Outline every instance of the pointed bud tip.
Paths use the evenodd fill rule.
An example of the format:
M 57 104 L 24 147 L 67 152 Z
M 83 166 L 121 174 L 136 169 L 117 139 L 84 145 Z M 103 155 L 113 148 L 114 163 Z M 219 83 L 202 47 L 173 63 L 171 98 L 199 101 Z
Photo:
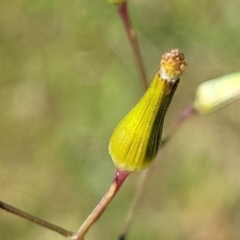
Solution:
M 160 75 L 163 79 L 167 79 L 169 81 L 173 81 L 177 80 L 186 68 L 187 64 L 186 60 L 183 53 L 181 53 L 179 49 L 173 49 L 169 52 L 166 52 L 162 57 L 160 64 L 160 69 L 159 73 Z

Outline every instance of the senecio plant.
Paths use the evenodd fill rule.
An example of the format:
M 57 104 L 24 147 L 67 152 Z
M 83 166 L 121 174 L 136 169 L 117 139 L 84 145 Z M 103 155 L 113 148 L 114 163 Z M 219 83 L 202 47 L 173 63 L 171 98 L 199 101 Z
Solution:
M 165 116 L 173 98 L 175 92 L 180 81 L 180 77 L 184 71 L 187 65 L 184 55 L 177 48 L 163 54 L 160 64 L 160 68 L 149 87 L 145 72 L 144 66 L 138 45 L 136 34 L 130 20 L 126 0 L 108 0 L 115 5 L 122 21 L 130 44 L 132 48 L 135 61 L 139 73 L 139 77 L 146 92 L 136 105 L 120 122 L 113 131 L 109 144 L 109 153 L 116 168 L 115 174 L 110 187 L 99 203 L 86 219 L 77 232 L 70 231 L 48 222 L 25 212 L 0 200 L 0 208 L 58 233 L 70 239 L 83 240 L 91 226 L 96 222 L 118 191 L 129 174 L 133 172 L 140 171 L 149 167 L 154 160 L 160 148 L 164 146 L 179 127 L 184 122 L 192 116 L 198 114 L 207 114 L 213 112 L 240 97 L 240 73 L 235 73 L 205 82 L 198 87 L 195 96 L 193 104 L 182 111 L 174 126 L 163 140 L 162 137 L 162 132 Z M 124 227 L 117 240 L 122 240 L 126 239 L 132 221 L 132 217 L 136 210 L 143 195 L 145 189 L 139 184 L 136 196 L 130 208 L 128 216 Z M 146 181 L 149 171 L 143 171 L 143 177 L 140 182 L 141 184 Z
M 111 137 L 109 145 L 109 152 L 116 168 L 114 178 L 110 187 L 99 203 L 82 225 L 79 230 L 75 233 L 62 229 L 24 212 L 3 202 L 0 202 L 0 207 L 5 210 L 11 212 L 50 229 L 72 239 L 83 240 L 87 232 L 93 224 L 100 216 L 118 191 L 124 181 L 130 173 L 142 170 L 148 167 L 154 160 L 161 144 L 162 130 L 165 116 L 179 82 L 179 78 L 185 69 L 187 64 L 184 56 L 178 49 L 174 49 L 163 55 L 160 64 L 160 69 L 155 76 L 150 86 L 142 98 L 137 104 L 116 127 Z
M 158 151 L 161 142 L 162 130 L 165 116 L 179 82 L 179 78 L 185 69 L 186 65 L 186 61 L 183 54 L 177 49 L 174 49 L 164 54 L 160 63 L 160 70 L 155 76 L 150 86 L 140 101 L 118 125 L 115 129 L 110 140 L 109 148 L 109 152 L 116 167 L 121 170 L 131 172 L 142 170 L 150 165 L 154 159 Z
M 116 168 L 114 179 L 109 189 L 100 202 L 83 224 L 76 235 L 76 239 L 83 239 L 83 237 L 93 223 L 97 220 L 111 200 L 112 200 L 124 181 L 130 173 L 147 168 L 152 162 L 156 156 L 161 142 L 162 128 L 166 112 L 170 104 L 175 91 L 179 82 L 179 78 L 186 66 L 186 61 L 183 54 L 178 49 L 174 49 L 164 54 L 160 63 L 160 69 L 154 78 L 152 83 L 144 95 L 138 103 L 116 127 L 111 137 L 109 145 L 109 152 Z

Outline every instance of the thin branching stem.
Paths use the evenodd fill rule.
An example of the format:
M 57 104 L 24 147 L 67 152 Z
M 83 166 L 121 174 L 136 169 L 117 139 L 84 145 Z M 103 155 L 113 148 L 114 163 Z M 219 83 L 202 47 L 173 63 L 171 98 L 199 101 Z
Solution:
M 120 188 L 122 184 L 129 174 L 129 172 L 125 172 L 118 169 L 117 169 L 115 173 L 114 178 L 108 190 L 101 200 L 92 212 L 87 218 L 76 233 L 70 238 L 72 239 L 79 240 L 83 240 L 87 232 L 93 224 L 97 221 L 104 211 L 116 194 Z
M 65 237 L 70 238 L 71 238 L 73 234 L 74 233 L 70 231 L 56 225 L 46 221 L 33 215 L 32 215 L 21 210 L 2 201 L 0 201 L 0 208 L 6 211 L 18 216 L 36 224 L 53 231 L 60 234 Z
M 118 236 L 118 240 L 122 240 L 127 238 L 126 237 L 128 234 L 132 225 L 133 218 L 139 207 L 143 199 L 144 194 L 146 191 L 148 180 L 153 168 L 150 167 L 142 172 L 139 177 L 138 180 L 134 197 L 132 201 L 128 210 L 127 216 L 125 220 L 125 223 L 120 235 Z
M 144 88 L 145 89 L 147 89 L 148 85 L 148 83 L 145 69 L 142 56 L 140 50 L 136 34 L 135 30 L 132 26 L 131 20 L 128 12 L 128 8 L 127 1 L 126 1 L 118 5 L 117 6 L 118 12 L 120 17 L 122 21 L 130 43 L 133 53 L 136 65 L 139 75 L 141 81 Z

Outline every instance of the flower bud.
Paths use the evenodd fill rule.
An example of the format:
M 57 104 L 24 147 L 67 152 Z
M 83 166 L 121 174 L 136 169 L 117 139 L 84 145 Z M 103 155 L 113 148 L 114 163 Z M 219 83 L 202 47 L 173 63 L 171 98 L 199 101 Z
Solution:
M 137 104 L 116 127 L 111 137 L 109 145 L 109 152 L 116 167 L 122 170 L 131 172 L 141 170 L 148 167 L 155 158 L 161 143 L 162 131 L 165 115 L 170 104 L 179 81 L 179 77 L 183 72 L 186 67 L 186 61 L 183 54 L 177 49 L 175 49 L 163 55 L 160 65 L 160 71 L 155 76 L 150 86 L 143 97 Z
M 238 73 L 233 73 L 228 75 L 211 80 L 205 82 L 199 85 L 197 89 L 195 98 L 194 103 L 194 108 L 201 114 L 206 114 L 214 111 L 222 107 L 235 100 L 235 99 L 240 97 L 240 72 L 236 72 Z

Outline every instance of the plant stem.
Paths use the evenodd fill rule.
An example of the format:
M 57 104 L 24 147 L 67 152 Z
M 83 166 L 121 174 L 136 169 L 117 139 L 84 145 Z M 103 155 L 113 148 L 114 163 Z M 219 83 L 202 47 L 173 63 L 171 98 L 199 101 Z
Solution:
M 130 173 L 129 172 L 125 172 L 118 169 L 116 169 L 116 170 L 113 181 L 112 182 L 109 189 L 108 190 L 101 200 L 92 212 L 81 226 L 77 232 L 70 238 L 72 239 L 79 240 L 83 240 L 87 232 L 93 224 L 97 221 L 116 194 L 124 181 Z
M 132 224 L 133 217 L 141 203 L 143 199 L 144 193 L 146 192 L 148 180 L 152 172 L 151 170 L 154 168 L 150 167 L 142 172 L 139 177 L 138 179 L 137 186 L 136 188 L 134 197 L 132 201 L 128 210 L 127 216 L 125 220 L 125 223 L 120 235 L 119 235 L 117 239 L 120 240 L 124 240 L 129 232 Z
M 131 20 L 128 13 L 128 8 L 127 1 L 124 2 L 116 6 L 120 17 L 122 21 L 126 32 L 133 51 L 133 53 L 136 65 L 139 75 L 141 81 L 144 88 L 145 89 L 147 89 L 148 85 L 148 83 L 145 70 L 143 61 L 139 47 L 137 38 L 136 33 L 133 27 L 132 28 Z
M 41 219 L 33 215 L 27 213 L 21 210 L 6 203 L 2 201 L 0 201 L 0 208 L 15 215 L 16 215 L 29 221 L 37 224 L 43 227 L 58 233 L 64 236 L 70 238 L 73 234 L 74 233 L 70 231 L 60 227 L 56 225 Z
M 128 210 L 128 211 L 124 226 L 122 230 L 117 239 L 118 240 L 123 240 L 127 239 L 133 220 L 133 218 L 139 208 L 140 205 L 144 197 L 147 187 L 147 183 L 151 174 L 152 166 L 151 166 L 143 172 L 140 175 L 138 180 L 134 198 Z M 160 150 L 167 144 L 172 138 L 180 128 L 182 125 L 184 123 L 193 116 L 197 114 L 197 111 L 191 106 L 189 106 L 182 111 L 180 112 L 179 117 L 172 127 L 169 130 L 166 135 L 162 140 Z

